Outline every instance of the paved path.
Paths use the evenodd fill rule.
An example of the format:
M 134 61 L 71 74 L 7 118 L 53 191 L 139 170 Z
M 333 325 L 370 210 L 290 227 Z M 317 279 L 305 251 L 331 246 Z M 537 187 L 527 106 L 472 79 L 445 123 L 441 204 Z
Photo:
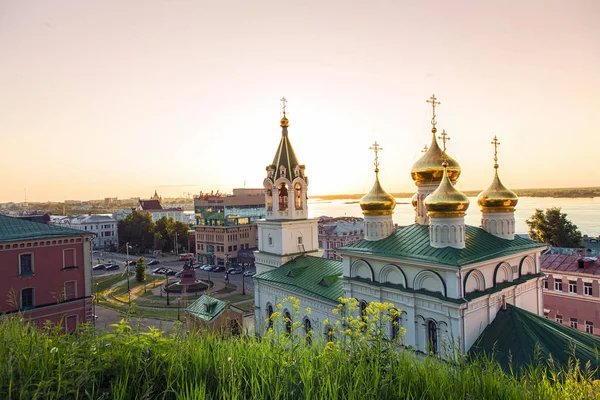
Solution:
M 97 331 L 101 331 L 106 330 L 110 332 L 114 331 L 115 328 L 109 325 L 118 323 L 123 317 L 124 319 L 126 315 L 111 309 L 100 306 L 96 306 L 96 311 L 97 318 L 95 322 Z M 172 331 L 174 327 L 174 321 L 169 321 L 147 318 L 140 318 L 132 317 L 130 323 L 131 326 L 135 328 L 139 328 L 144 331 L 147 331 L 149 326 L 154 326 L 159 328 L 166 333 L 168 333 Z

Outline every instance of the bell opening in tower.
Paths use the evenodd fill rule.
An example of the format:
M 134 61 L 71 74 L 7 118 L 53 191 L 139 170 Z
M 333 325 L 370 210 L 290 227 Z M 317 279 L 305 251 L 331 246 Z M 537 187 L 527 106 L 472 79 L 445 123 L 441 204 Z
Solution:
M 302 194 L 302 187 L 300 183 L 296 183 L 294 188 L 295 194 L 294 192 L 295 202 L 295 209 L 297 210 L 301 210 L 303 209 Z
M 280 187 L 279 188 L 279 211 L 286 211 L 288 208 L 288 191 L 286 183 L 281 183 Z

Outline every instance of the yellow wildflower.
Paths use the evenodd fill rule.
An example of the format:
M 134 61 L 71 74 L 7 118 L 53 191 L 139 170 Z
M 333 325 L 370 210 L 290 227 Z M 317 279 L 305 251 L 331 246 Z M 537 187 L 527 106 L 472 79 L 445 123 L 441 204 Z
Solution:
M 306 310 L 307 315 L 311 315 L 312 309 L 309 307 L 307 307 Z

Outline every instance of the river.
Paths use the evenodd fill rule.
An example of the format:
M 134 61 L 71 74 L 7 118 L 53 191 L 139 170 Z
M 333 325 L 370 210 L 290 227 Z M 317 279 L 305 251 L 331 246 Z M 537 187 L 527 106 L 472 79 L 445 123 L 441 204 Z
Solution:
M 568 219 L 576 225 L 582 233 L 591 236 L 600 236 L 600 198 L 549 198 L 521 197 L 515 211 L 516 233 L 528 233 L 528 228 L 525 221 L 534 213 L 536 208 L 545 209 L 556 206 L 561 207 L 562 211 L 568 215 Z M 330 217 L 349 216 L 362 217 L 362 212 L 357 200 L 331 200 L 309 199 L 309 217 L 330 216 Z M 410 198 L 398 198 L 393 218 L 395 223 L 402 226 L 414 223 L 414 212 Z M 470 206 L 465 217 L 467 225 L 480 226 L 481 213 L 477 205 L 476 197 L 470 197 Z

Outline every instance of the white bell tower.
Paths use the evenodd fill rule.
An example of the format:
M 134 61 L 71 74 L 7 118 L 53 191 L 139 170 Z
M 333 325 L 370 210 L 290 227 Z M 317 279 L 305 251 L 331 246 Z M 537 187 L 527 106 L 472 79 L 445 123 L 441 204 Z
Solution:
M 288 133 L 289 121 L 286 116 L 286 101 L 285 96 L 282 100 L 283 117 L 280 122 L 282 134 L 273 162 L 266 167 L 267 175 L 263 183 L 265 192 L 266 218 L 256 222 L 258 227 L 258 249 L 255 253 L 256 274 L 279 267 L 297 256 L 305 254 L 319 255 L 318 242 L 318 219 L 308 219 L 307 187 L 309 178 L 305 175 L 305 166 L 299 163 L 289 140 Z

